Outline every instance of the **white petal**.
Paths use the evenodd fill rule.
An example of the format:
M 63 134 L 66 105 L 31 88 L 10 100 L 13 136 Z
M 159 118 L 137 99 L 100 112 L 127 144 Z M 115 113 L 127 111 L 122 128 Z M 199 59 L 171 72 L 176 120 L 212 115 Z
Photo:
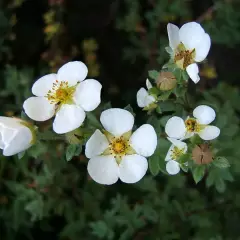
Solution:
M 146 81 L 146 86 L 148 90 L 152 88 L 153 87 L 150 81 L 149 80 L 148 78 Z
M 82 82 L 77 86 L 74 96 L 74 101 L 79 105 L 86 111 L 91 111 L 98 107 L 101 101 L 100 97 L 101 93 L 102 85 L 97 81 L 93 79 L 89 79 Z
M 146 89 L 144 88 L 140 88 L 140 89 L 137 93 L 137 103 L 139 107 L 144 108 L 145 106 L 145 99 L 148 95 L 148 93 Z
M 198 45 L 196 47 L 196 53 L 195 60 L 196 62 L 200 62 L 204 60 L 207 56 L 209 52 L 211 44 L 211 40 L 209 35 L 205 33 L 202 38 L 202 39 Z
M 147 124 L 144 124 L 135 131 L 132 135 L 129 142 L 130 142 L 131 147 L 140 155 L 147 157 L 151 156 L 154 152 L 156 148 L 157 144 L 157 137 L 156 133 L 154 129 L 151 125 Z
M 143 108 L 149 105 L 154 102 L 155 102 L 155 98 L 153 96 L 149 95 L 146 89 L 142 88 L 137 92 L 137 103 L 139 107 Z
M 5 129 L 2 133 L 2 135 L 9 135 L 10 134 L 11 141 L 5 144 L 3 152 L 4 157 L 5 156 L 11 156 L 26 150 L 27 149 L 31 146 L 31 142 L 33 138 L 32 133 L 29 128 L 23 126 L 19 129 Z M 7 136 L 5 136 L 6 139 Z
M 193 112 L 193 116 L 197 119 L 200 124 L 210 124 L 215 119 L 216 115 L 215 111 L 210 107 L 205 105 L 201 105 L 197 107 L 196 107 Z
M 191 50 L 195 48 L 201 42 L 202 38 L 205 33 L 204 29 L 203 29 L 199 23 L 194 22 L 190 22 L 185 24 L 180 28 L 179 32 L 180 42 L 182 42 L 186 48 L 186 49 Z
M 69 132 L 74 130 L 81 126 L 84 120 L 86 115 L 83 109 L 80 107 L 76 105 L 69 105 L 65 104 L 67 105 L 63 105 L 57 113 L 53 123 L 53 129 L 56 133 L 61 134 Z
M 192 63 L 194 64 L 189 64 L 191 65 L 187 66 L 186 70 L 189 76 L 195 84 L 199 82 L 200 78 L 198 74 L 199 74 L 199 69 L 197 64 L 196 63 Z
M 179 163 L 173 160 L 169 161 L 168 161 L 166 165 L 166 170 L 170 175 L 174 175 L 178 173 L 179 173 L 180 169 Z
M 109 145 L 109 143 L 105 135 L 101 133 L 101 131 L 97 129 L 94 133 L 89 139 L 86 144 L 85 149 L 85 154 L 87 158 L 91 158 L 93 157 L 101 154 L 106 150 Z
M 175 117 L 170 118 L 167 122 L 165 127 L 165 131 L 167 135 L 171 138 L 173 138 L 180 139 L 184 137 L 186 133 L 186 129 L 185 124 L 182 118 L 178 117 L 175 116 Z
M 149 95 L 145 98 L 145 106 L 148 106 L 154 102 L 155 102 L 155 98 L 153 96 Z
M 198 133 L 201 139 L 202 138 L 204 140 L 212 140 L 218 137 L 220 133 L 220 129 L 218 127 L 214 126 L 206 126 L 205 128 Z
M 32 93 L 37 96 L 46 96 L 49 90 L 51 90 L 53 86 L 53 84 L 57 79 L 57 74 L 49 74 L 42 77 L 35 82 L 32 87 Z
M 115 160 L 114 157 L 110 156 L 98 156 L 93 158 L 92 158 L 89 160 L 87 168 L 88 172 L 92 179 L 98 183 L 108 185 L 115 184 L 113 183 L 117 182 L 119 175 L 119 169 L 118 165 Z
M 134 118 L 132 114 L 128 111 L 123 109 L 117 108 L 113 108 L 106 110 L 101 113 L 100 120 L 104 128 L 109 132 L 115 136 L 119 136 L 131 130 L 132 130 L 134 122 Z
M 174 160 L 172 157 L 172 151 L 175 146 L 173 145 L 175 144 L 172 144 L 169 149 L 165 158 L 165 161 L 169 161 Z
M 169 41 L 169 45 L 173 50 L 177 48 L 176 47 L 180 44 L 179 33 L 179 29 L 176 25 L 169 23 L 168 22 L 167 29 Z
M 59 82 L 60 81 L 68 81 L 69 85 L 74 85 L 78 82 L 82 81 L 86 78 L 88 71 L 87 67 L 86 66 L 83 62 L 77 61 L 72 61 L 74 62 L 69 62 L 64 65 L 59 69 L 57 74 Z
M 23 108 L 28 117 L 36 121 L 45 121 L 49 119 L 54 116 L 55 110 L 55 105 L 50 103 L 45 97 L 29 97 L 23 104 Z
M 186 143 L 176 139 L 172 138 L 168 138 L 168 139 L 172 144 L 178 148 L 183 149 L 185 150 L 183 152 L 185 153 L 187 150 L 187 144 Z
M 142 179 L 144 175 L 145 175 L 148 168 L 148 163 L 146 158 L 136 154 L 132 155 L 127 155 L 123 157 L 121 162 L 119 166 L 119 176 L 121 180 L 122 181 L 126 183 L 135 183 Z

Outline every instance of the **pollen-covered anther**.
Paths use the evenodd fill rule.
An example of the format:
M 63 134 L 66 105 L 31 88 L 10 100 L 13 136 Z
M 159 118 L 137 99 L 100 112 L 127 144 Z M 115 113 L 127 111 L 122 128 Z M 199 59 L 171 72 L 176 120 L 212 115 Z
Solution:
M 194 63 L 195 51 L 195 49 L 190 50 L 186 50 L 183 44 L 179 44 L 179 45 L 175 54 L 174 58 L 174 62 L 182 69 L 186 69 L 186 67 L 193 63 Z
M 200 130 L 200 126 L 197 122 L 196 119 L 192 118 L 188 118 L 185 122 L 186 128 L 188 132 L 199 132 Z
M 53 84 L 52 89 L 48 91 L 47 95 L 46 96 L 48 100 L 49 100 L 51 104 L 63 104 L 70 103 L 72 102 L 72 98 L 75 91 L 76 86 L 69 86 L 69 85 L 68 81 L 63 81 L 59 82 L 57 79 Z
M 171 158 L 175 160 L 177 160 L 183 153 L 184 155 L 184 150 L 186 149 L 182 148 L 179 148 L 175 146 L 171 151 Z

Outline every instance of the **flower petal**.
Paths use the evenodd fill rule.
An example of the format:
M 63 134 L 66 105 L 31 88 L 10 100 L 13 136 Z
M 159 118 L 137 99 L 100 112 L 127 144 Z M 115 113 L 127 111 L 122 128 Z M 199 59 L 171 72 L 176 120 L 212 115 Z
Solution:
M 153 127 L 149 124 L 144 124 L 135 131 L 132 135 L 129 141 L 132 148 L 140 155 L 147 157 L 151 156 L 154 152 L 157 146 L 157 136 L 155 131 Z
M 102 184 L 109 185 L 116 183 L 118 179 L 119 175 L 119 169 L 118 165 L 115 160 L 113 156 L 97 156 L 93 158 L 92 158 L 89 160 L 87 168 L 88 172 L 92 179 L 98 183 Z
M 4 139 L 6 139 L 8 134 L 11 139 L 11 141 L 5 144 L 3 152 L 4 157 L 5 156 L 11 156 L 21 152 L 27 149 L 31 146 L 31 142 L 33 138 L 31 130 L 28 128 L 23 126 L 18 129 L 7 129 L 7 128 L 3 130 L 2 134 Z
M 146 89 L 144 88 L 140 88 L 140 89 L 137 93 L 137 103 L 139 107 L 144 108 L 146 105 L 145 100 L 148 95 L 148 93 Z
M 167 162 L 166 166 L 166 170 L 170 175 L 174 175 L 178 173 L 179 173 L 180 169 L 179 163 L 173 160 L 171 160 Z
M 74 85 L 78 82 L 82 81 L 86 78 L 88 71 L 87 67 L 83 62 L 77 61 L 72 61 L 74 62 L 69 62 L 62 66 L 58 71 L 57 76 L 59 81 L 68 81 L 69 85 Z
M 36 121 L 45 121 L 49 119 L 54 116 L 55 110 L 55 105 L 50 103 L 45 97 L 29 97 L 23 104 L 23 108 L 28 117 Z
M 104 128 L 109 132 L 115 136 L 119 136 L 131 130 L 132 130 L 134 122 L 134 118 L 132 114 L 128 111 L 123 109 L 117 108 L 113 108 L 103 111 L 100 117 L 100 120 Z
M 121 180 L 122 181 L 126 183 L 135 183 L 142 179 L 145 174 L 146 174 L 148 167 L 148 163 L 146 158 L 136 154 L 132 154 L 134 155 L 127 155 L 123 157 L 121 162 L 119 166 L 119 176 Z
M 175 146 L 173 145 L 175 144 L 172 144 L 169 149 L 166 155 L 165 160 L 165 161 L 169 161 L 174 160 L 172 157 L 172 151 Z
M 74 101 L 79 105 L 86 111 L 91 111 L 98 107 L 101 101 L 100 97 L 101 93 L 102 85 L 97 81 L 93 79 L 89 79 L 82 82 L 77 86 L 74 96 Z
M 199 82 L 200 78 L 198 74 L 199 74 L 199 69 L 197 64 L 196 63 L 192 63 L 194 64 L 189 64 L 191 65 L 187 66 L 186 70 L 189 76 L 195 84 Z
M 165 127 L 165 131 L 167 135 L 171 138 L 173 138 L 180 139 L 184 137 L 186 133 L 186 129 L 185 124 L 182 118 L 174 116 L 175 117 L 170 118 L 167 122 Z
M 168 22 L 167 29 L 169 41 L 169 45 L 173 50 L 177 48 L 176 47 L 180 44 L 179 33 L 179 29 L 176 25 L 169 23 Z
M 186 143 L 176 139 L 172 138 L 168 138 L 168 139 L 172 144 L 178 148 L 183 149 L 185 150 L 182 152 L 186 153 L 187 149 L 187 144 Z
M 39 96 L 42 97 L 47 95 L 48 91 L 52 89 L 53 85 L 53 84 L 57 79 L 57 74 L 49 74 L 42 77 L 35 82 L 32 87 L 32 92 L 35 96 Z
M 180 42 L 182 42 L 187 50 L 192 50 L 201 43 L 201 41 L 205 32 L 204 30 L 199 23 L 194 22 L 190 22 L 185 24 L 180 28 L 179 33 Z
M 69 132 L 74 130 L 81 126 L 84 120 L 86 115 L 82 108 L 76 105 L 69 105 L 65 104 L 67 105 L 63 105 L 57 113 L 53 123 L 53 129 L 56 133 L 61 134 Z
M 109 143 L 105 135 L 101 133 L 101 131 L 97 129 L 94 133 L 89 139 L 86 144 L 85 150 L 85 154 L 87 158 L 91 158 L 98 155 L 102 154 L 107 148 L 109 145 Z
M 197 107 L 196 107 L 193 112 L 193 116 L 197 119 L 200 124 L 210 124 L 215 119 L 216 115 L 215 111 L 210 107 L 205 105 L 201 105 Z
M 195 47 L 196 51 L 195 60 L 196 62 L 200 62 L 204 60 L 207 56 L 209 52 L 211 45 L 211 40 L 209 35 L 205 33 L 202 38 L 198 45 Z
M 212 140 L 216 138 L 220 135 L 220 129 L 218 127 L 214 126 L 206 126 L 205 128 L 198 133 L 201 139 L 202 138 L 204 140 Z
M 146 86 L 148 90 L 152 88 L 153 87 L 150 81 L 148 80 L 150 79 L 146 79 Z

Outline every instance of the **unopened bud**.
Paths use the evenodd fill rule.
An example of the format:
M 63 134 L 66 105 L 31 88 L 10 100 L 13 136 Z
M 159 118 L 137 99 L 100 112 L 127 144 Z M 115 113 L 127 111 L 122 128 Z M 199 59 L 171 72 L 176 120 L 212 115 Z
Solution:
M 210 149 L 208 144 L 200 144 L 195 147 L 192 152 L 192 158 L 195 163 L 199 165 L 206 164 L 207 164 L 213 161 L 213 155 Z
M 164 72 L 164 71 L 160 73 L 157 79 L 157 82 L 156 83 L 159 89 L 163 91 L 167 91 L 172 89 L 175 88 L 176 84 L 177 83 L 176 78 L 173 73 L 169 72 Z

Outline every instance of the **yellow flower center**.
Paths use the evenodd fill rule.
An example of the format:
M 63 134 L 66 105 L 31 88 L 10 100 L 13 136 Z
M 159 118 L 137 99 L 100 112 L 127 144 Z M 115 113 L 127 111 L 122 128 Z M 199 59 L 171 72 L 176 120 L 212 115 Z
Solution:
M 175 53 L 174 60 L 174 61 L 178 67 L 184 70 L 189 65 L 193 63 L 194 63 L 195 53 L 195 49 L 190 50 L 186 50 L 184 45 L 181 43 L 180 43 L 177 48 Z
M 171 158 L 175 160 L 177 160 L 183 153 L 184 155 L 184 148 L 179 148 L 175 146 L 174 147 L 171 151 Z
M 73 102 L 73 95 L 75 91 L 77 85 L 73 86 L 69 86 L 69 85 L 68 81 L 60 81 L 60 83 L 57 79 L 56 81 L 53 85 L 52 89 L 48 91 L 47 95 L 46 96 L 48 100 L 49 100 L 51 104 L 55 104 L 59 105 L 66 104 L 72 104 Z
M 127 148 L 129 146 L 128 141 L 124 141 L 124 139 L 120 137 L 120 138 L 117 139 L 110 144 L 112 147 L 112 149 L 113 153 L 118 154 L 124 153 L 124 152 Z
M 199 124 L 196 119 L 192 118 L 188 118 L 185 122 L 185 125 L 188 132 L 198 132 L 202 129 L 202 125 Z
M 116 160 L 117 163 L 119 164 L 121 161 L 123 156 L 128 155 L 134 154 L 136 153 L 134 149 L 130 146 L 129 140 L 131 136 L 131 131 L 126 133 L 119 137 L 115 137 L 108 132 L 106 130 L 104 133 L 107 138 L 109 142 L 109 147 L 104 151 L 103 155 L 113 155 Z

